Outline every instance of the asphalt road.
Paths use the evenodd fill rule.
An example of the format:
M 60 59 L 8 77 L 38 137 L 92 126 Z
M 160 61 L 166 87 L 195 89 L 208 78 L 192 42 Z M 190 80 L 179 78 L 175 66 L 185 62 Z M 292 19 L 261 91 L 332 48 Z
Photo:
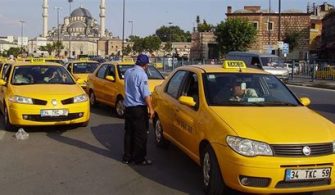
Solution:
M 156 148 L 153 143 L 152 130 L 148 143 L 148 156 L 153 160 L 154 165 L 146 167 L 125 165 L 120 162 L 123 149 L 123 120 L 116 118 L 112 113 L 111 109 L 104 106 L 92 109 L 91 121 L 88 127 L 84 128 L 59 127 L 55 128 L 46 127 L 26 129 L 30 135 L 28 140 L 17 141 L 14 136 L 15 132 L 7 132 L 0 129 L 0 194 L 7 194 L 107 194 L 203 194 L 200 178 L 200 168 L 192 161 L 173 146 L 166 150 Z M 298 96 L 310 96 L 312 103 L 310 107 L 331 120 L 335 123 L 335 91 L 330 91 L 291 87 Z M 329 191 L 314 194 L 335 194 Z M 0 128 L 3 129 L 1 118 Z

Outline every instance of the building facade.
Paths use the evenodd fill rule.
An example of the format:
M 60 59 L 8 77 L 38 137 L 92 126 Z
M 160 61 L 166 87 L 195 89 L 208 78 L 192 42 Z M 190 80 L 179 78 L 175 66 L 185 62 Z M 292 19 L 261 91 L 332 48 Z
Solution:
M 219 52 L 217 48 L 216 35 L 215 37 L 214 32 L 193 32 L 192 35 L 191 45 L 190 54 L 190 59 L 195 60 L 199 60 L 218 59 L 219 57 Z
M 335 10 L 332 10 L 323 18 L 322 23 L 323 29 L 322 27 L 321 42 L 320 57 L 326 59 L 335 59 L 334 53 L 335 51 Z
M 251 45 L 250 51 L 258 52 L 263 53 L 269 53 L 278 54 L 278 41 L 284 41 L 290 34 L 297 33 L 299 34 L 296 46 L 292 52 L 291 50 L 288 57 L 293 58 L 298 58 L 302 59 L 308 56 L 309 45 L 310 27 L 310 14 L 297 10 L 284 10 L 281 14 L 277 13 L 264 9 L 259 6 L 244 6 L 244 9 L 233 11 L 231 6 L 228 6 L 226 15 L 228 19 L 233 18 L 241 18 L 246 20 L 253 24 L 257 30 L 257 37 L 255 42 Z M 280 24 L 278 23 L 280 18 Z

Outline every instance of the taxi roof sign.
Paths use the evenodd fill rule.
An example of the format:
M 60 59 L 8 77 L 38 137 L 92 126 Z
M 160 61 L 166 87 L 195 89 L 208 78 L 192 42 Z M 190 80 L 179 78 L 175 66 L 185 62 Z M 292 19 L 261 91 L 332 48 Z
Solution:
M 87 58 L 80 58 L 79 61 L 89 61 L 90 59 L 86 57 Z
M 31 63 L 36 64 L 41 63 L 45 63 L 45 59 L 43 58 L 32 58 L 30 61 Z
M 230 69 L 240 69 L 244 68 L 243 69 L 247 68 L 247 67 L 244 61 L 236 60 L 225 60 L 223 64 L 223 68 Z

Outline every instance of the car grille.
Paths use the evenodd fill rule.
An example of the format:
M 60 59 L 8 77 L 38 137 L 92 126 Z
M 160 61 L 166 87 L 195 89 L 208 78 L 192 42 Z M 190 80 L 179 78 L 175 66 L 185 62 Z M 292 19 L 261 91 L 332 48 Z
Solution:
M 311 152 L 309 156 L 324 155 L 332 154 L 333 152 L 333 144 L 331 143 L 326 143 L 324 144 L 315 144 L 295 145 L 271 145 L 272 148 L 275 156 L 305 156 L 305 154 L 303 152 L 303 147 L 308 146 L 311 150 Z
M 46 105 L 47 103 L 47 101 L 38 99 L 32 99 L 34 105 Z
M 63 105 L 72 104 L 74 99 L 73 98 L 69 98 L 61 101 Z
M 42 117 L 39 115 L 24 115 L 24 119 L 26 120 L 42 122 L 51 122 L 64 121 L 77 119 L 83 117 L 83 113 L 82 112 L 80 113 L 69 113 L 68 116 L 60 116 L 46 117 Z
M 329 185 L 331 183 L 331 179 L 323 179 L 319 180 L 303 181 L 301 181 L 288 182 L 282 181 L 278 182 L 275 187 L 278 188 L 288 188 L 305 187 L 311 187 L 316 186 Z

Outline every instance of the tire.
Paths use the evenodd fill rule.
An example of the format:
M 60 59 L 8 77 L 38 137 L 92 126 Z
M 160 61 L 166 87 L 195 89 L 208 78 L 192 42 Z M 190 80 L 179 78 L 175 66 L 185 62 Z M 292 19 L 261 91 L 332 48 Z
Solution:
M 96 98 L 96 97 L 93 91 L 92 90 L 89 92 L 89 96 L 90 104 L 93 108 L 94 107 L 97 105 Z
M 203 182 L 204 190 L 206 194 L 223 194 L 228 191 L 228 189 L 225 185 L 223 181 L 223 180 L 219 166 L 215 153 L 209 144 L 202 151 L 201 159 L 202 177 Z
M 14 131 L 16 130 L 15 126 L 10 123 L 10 121 L 7 107 L 6 105 L 4 108 L 4 122 L 5 130 L 10 131 Z
M 169 146 L 170 142 L 165 139 L 163 135 L 163 129 L 159 118 L 157 116 L 154 120 L 154 133 L 156 146 L 162 148 L 167 148 Z
M 123 104 L 123 98 L 118 98 L 115 104 L 115 112 L 118 118 L 124 118 L 125 110 L 125 106 Z

